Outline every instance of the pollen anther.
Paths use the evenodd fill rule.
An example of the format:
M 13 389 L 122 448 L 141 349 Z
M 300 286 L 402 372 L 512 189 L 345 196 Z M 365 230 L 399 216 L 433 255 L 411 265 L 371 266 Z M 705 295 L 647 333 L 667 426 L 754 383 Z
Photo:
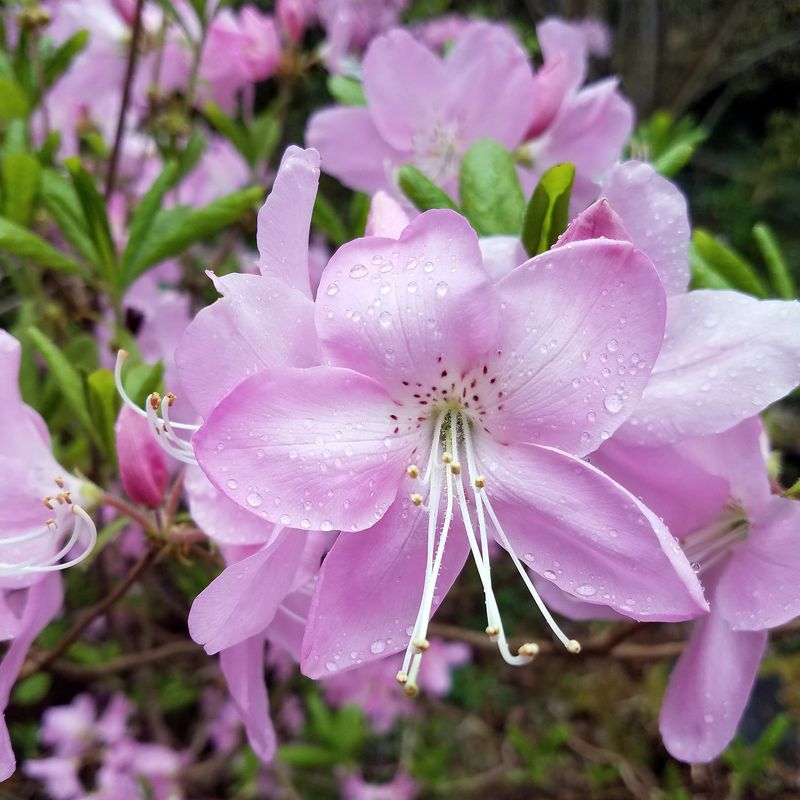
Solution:
M 428 649 L 430 645 L 430 643 L 427 639 L 419 638 L 412 640 L 412 643 L 416 649 L 420 651 L 424 651 Z
M 461 472 L 461 465 L 458 463 L 454 462 L 450 464 L 450 471 L 451 471 L 453 475 L 459 475 Z
M 401 685 L 405 685 L 408 681 L 408 677 L 407 673 L 400 669 L 396 674 L 395 678 L 397 682 Z
M 518 649 L 518 655 L 523 656 L 536 656 L 539 652 L 539 648 L 538 644 L 532 642 L 528 642 L 521 645 Z
M 408 476 L 413 479 L 419 478 L 420 473 L 419 469 L 414 463 L 408 466 L 406 471 Z
M 487 626 L 485 630 L 486 635 L 491 638 L 497 637 L 500 632 L 499 628 L 495 626 Z
M 442 462 L 445 464 L 449 464 L 453 461 L 453 457 L 451 453 L 449 452 L 445 452 L 442 456 Z
M 411 502 L 416 506 L 420 506 L 423 502 L 424 498 L 420 494 L 416 493 L 412 493 L 410 497 Z
M 486 479 L 483 475 L 478 475 L 474 480 L 474 487 L 481 489 L 486 486 Z
M 572 639 L 567 642 L 566 647 L 567 651 L 573 654 L 578 654 L 581 650 L 581 645 L 576 639 Z

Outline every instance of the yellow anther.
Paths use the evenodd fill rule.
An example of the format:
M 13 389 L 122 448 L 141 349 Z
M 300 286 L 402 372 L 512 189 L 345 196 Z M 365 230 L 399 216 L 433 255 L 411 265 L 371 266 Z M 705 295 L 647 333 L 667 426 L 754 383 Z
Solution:
M 486 635 L 491 638 L 498 636 L 500 632 L 499 628 L 495 626 L 487 626 L 485 630 Z
M 406 683 L 403 688 L 403 693 L 408 697 L 415 697 L 418 693 L 418 688 L 416 684 Z
M 458 462 L 454 462 L 450 464 L 450 469 L 451 473 L 455 475 L 459 475 L 461 472 L 461 466 Z
M 65 485 L 65 482 L 63 477 L 59 476 L 55 478 L 55 482 L 58 487 L 62 489 L 64 489 Z
M 539 648 L 538 644 L 531 642 L 527 642 L 520 646 L 518 650 L 518 655 L 523 656 L 528 656 L 532 657 L 537 655 L 539 652 Z
M 429 648 L 430 644 L 428 640 L 423 638 L 424 639 L 416 639 L 412 640 L 412 643 L 416 649 L 420 651 L 424 651 Z
M 52 505 L 53 497 L 49 496 L 45 496 L 42 500 L 43 503 L 47 508 L 52 510 L 55 507 Z
M 566 647 L 567 651 L 573 654 L 578 654 L 581 650 L 581 645 L 576 639 L 572 639 L 567 642 Z
M 56 530 L 57 528 L 57 524 L 55 520 L 51 518 L 46 521 L 46 526 L 52 530 Z
M 408 677 L 407 673 L 400 669 L 396 674 L 395 678 L 397 682 L 401 685 L 405 685 L 408 681 Z
M 413 479 L 418 478 L 420 473 L 419 468 L 413 464 L 408 466 L 406 471 L 408 476 Z
M 172 408 L 176 400 L 176 396 L 171 392 L 167 392 L 166 397 L 168 404 L 169 407 Z
M 474 481 L 474 486 L 477 488 L 484 488 L 486 484 L 486 478 L 482 475 L 477 476 Z
M 152 392 L 148 398 L 152 409 L 157 410 L 159 406 L 160 402 L 160 395 L 156 392 Z
M 446 464 L 450 464 L 453 460 L 453 455 L 449 452 L 445 452 L 442 456 L 442 462 Z
M 420 506 L 423 502 L 423 496 L 417 493 L 413 493 L 410 497 L 411 501 L 415 506 Z

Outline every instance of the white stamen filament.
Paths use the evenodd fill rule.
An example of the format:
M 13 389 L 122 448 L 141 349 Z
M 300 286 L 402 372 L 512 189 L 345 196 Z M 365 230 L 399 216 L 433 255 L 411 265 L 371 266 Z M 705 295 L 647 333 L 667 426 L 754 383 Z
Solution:
M 13 562 L 0 562 L 0 576 L 16 576 L 34 573 L 43 573 L 68 569 L 84 560 L 93 550 L 97 540 L 97 530 L 93 521 L 82 507 L 72 504 L 69 511 L 75 517 L 71 533 L 65 544 L 54 555 L 46 556 L 47 547 L 42 548 L 43 552 L 25 561 Z M 0 540 L 0 545 L 12 545 L 47 538 L 54 540 L 62 536 L 55 521 L 49 521 L 44 527 L 32 533 Z M 66 562 L 60 560 L 68 555 L 80 540 L 82 548 L 79 554 Z
M 508 644 L 495 594 L 492 586 L 488 536 L 487 515 L 497 533 L 500 542 L 508 552 L 537 606 L 554 634 L 570 653 L 580 652 L 580 644 L 565 635 L 536 590 L 524 566 L 516 554 L 493 508 L 487 490 L 487 479 L 478 471 L 468 417 L 461 411 L 445 410 L 438 415 L 434 427 L 432 445 L 424 475 L 419 479 L 423 485 L 430 483 L 428 505 L 421 508 L 429 512 L 427 557 L 424 586 L 419 609 L 402 665 L 397 677 L 407 695 L 412 696 L 418 692 L 417 681 L 423 654 L 429 645 L 426 636 L 432 609 L 434 593 L 442 562 L 448 533 L 452 524 L 454 504 L 457 500 L 471 551 L 484 591 L 487 621 L 486 634 L 497 644 L 500 654 L 508 664 L 519 666 L 531 663 L 539 648 L 534 642 L 524 643 L 514 655 Z M 466 477 L 472 487 L 477 525 L 477 534 L 466 496 L 459 459 L 459 436 L 463 440 L 466 457 Z M 437 545 L 436 540 L 441 493 L 442 472 L 445 473 L 447 499 L 444 518 Z M 420 474 L 415 465 L 411 465 L 407 472 L 412 479 Z M 415 493 L 410 497 L 416 505 L 421 505 L 422 495 Z
M 685 555 L 698 571 L 706 571 L 728 555 L 735 546 L 746 538 L 748 531 L 748 522 L 744 512 L 736 508 L 731 508 L 717 521 L 686 536 L 682 543 Z

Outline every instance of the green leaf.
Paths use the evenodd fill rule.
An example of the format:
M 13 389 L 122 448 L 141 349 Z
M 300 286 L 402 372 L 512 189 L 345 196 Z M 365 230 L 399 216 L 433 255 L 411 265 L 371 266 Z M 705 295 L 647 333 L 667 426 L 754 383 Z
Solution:
M 206 149 L 206 137 L 202 132 L 195 130 L 191 134 L 178 158 L 179 170 L 179 174 L 175 176 L 174 183 L 176 184 L 195 168 L 200 160 Z
M 104 452 L 110 457 L 115 458 L 115 432 L 114 427 L 120 403 L 120 399 L 117 392 L 113 373 L 106 369 L 99 369 L 89 375 L 86 382 L 87 388 L 89 412 L 94 425 L 103 444 Z
M 400 188 L 417 209 L 421 211 L 437 208 L 447 208 L 458 211 L 457 205 L 446 193 L 419 170 L 411 165 L 404 165 L 399 168 L 398 179 Z
M 142 198 L 138 205 L 131 221 L 128 239 L 120 261 L 120 268 L 124 285 L 129 284 L 129 276 L 134 270 L 138 254 L 146 244 L 153 231 L 152 227 L 154 219 L 161 209 L 164 196 L 169 189 L 173 185 L 179 174 L 180 168 L 177 163 L 173 162 L 167 165 Z
M 139 406 L 143 406 L 148 396 L 153 392 L 161 389 L 163 374 L 163 365 L 160 361 L 153 364 L 140 363 L 125 367 L 124 378 L 124 386 L 130 398 Z
M 480 139 L 468 150 L 462 161 L 460 177 L 460 195 L 462 207 L 465 215 L 480 236 L 501 234 L 518 235 L 521 231 L 525 205 L 525 200 L 512 155 L 500 144 L 490 139 Z
M 300 768 L 315 767 L 331 767 L 337 764 L 339 760 L 337 753 L 316 745 L 304 744 L 295 744 L 293 745 L 283 745 L 278 748 L 278 757 L 286 764 Z
M 227 227 L 239 221 L 241 217 L 263 199 L 264 191 L 262 187 L 251 187 L 223 197 L 198 210 L 190 210 L 184 209 L 180 216 L 172 215 L 169 224 L 160 226 L 159 230 L 154 230 L 133 269 L 133 274 L 127 275 L 128 281 L 132 280 L 152 265 L 182 253 L 192 244 L 210 237 Z
M 312 224 L 317 228 L 324 232 L 335 246 L 340 246 L 349 240 L 348 232 L 344 223 L 336 210 L 330 202 L 320 193 L 317 193 L 312 215 Z
M 252 154 L 251 145 L 247 130 L 238 122 L 231 117 L 216 103 L 208 102 L 204 109 L 204 113 L 215 129 L 223 136 L 250 162 Z
M 113 287 L 118 287 L 118 273 L 116 259 L 116 252 L 111 232 L 106 203 L 96 186 L 94 177 L 88 173 L 76 157 L 70 157 L 64 161 L 69 172 L 82 209 L 88 232 L 96 247 L 99 258 L 98 268 Z
M 366 106 L 367 102 L 362 85 L 358 80 L 349 77 L 338 75 L 330 75 L 327 80 L 327 88 L 332 97 L 342 105 L 351 106 Z
M 707 262 L 700 253 L 694 243 L 690 243 L 689 250 L 689 259 L 692 277 L 691 282 L 691 288 L 696 289 L 708 289 L 731 290 L 734 288 L 731 284 L 716 272 L 712 265 Z
M 704 262 L 709 266 L 733 288 L 760 297 L 766 297 L 767 293 L 762 281 L 756 273 L 753 267 L 736 252 L 702 229 L 694 229 L 692 241 Z
M 77 274 L 85 274 L 83 266 L 64 255 L 34 233 L 0 216 L 0 250 L 4 250 L 23 258 L 29 259 L 47 267 L 68 273 Z
M 672 177 L 680 171 L 690 160 L 697 146 L 687 143 L 679 143 L 673 145 L 658 156 L 652 159 L 652 166 L 662 175 L 666 177 Z
M 17 83 L 11 79 L 6 77 L 0 77 L 0 119 L 7 120 L 18 118 L 27 118 L 30 108 L 28 99 L 22 87 Z
M 70 37 L 53 52 L 50 56 L 45 59 L 44 68 L 44 81 L 45 87 L 50 87 L 60 76 L 66 72 L 74 59 L 86 46 L 89 40 L 89 30 L 80 30 Z
M 93 424 L 89 411 L 81 375 L 61 350 L 43 333 L 33 325 L 28 331 L 29 336 L 41 354 L 68 405 L 95 442 L 102 447 L 102 441 Z
M 39 672 L 24 680 L 16 684 L 12 695 L 14 703 L 21 705 L 33 705 L 43 700 L 49 691 L 52 684 L 52 677 L 47 672 Z
M 533 256 L 546 251 L 554 244 L 560 234 L 566 229 L 569 218 L 569 205 L 572 187 L 575 175 L 575 166 L 570 163 L 562 163 L 552 167 L 543 174 L 528 203 L 525 214 L 522 231 L 522 241 L 528 254 Z
M 268 109 L 255 117 L 248 131 L 251 144 L 251 166 L 257 166 L 265 162 L 269 159 L 279 142 L 281 135 L 281 126 L 277 116 L 274 111 Z
M 4 157 L 2 164 L 2 180 L 5 216 L 12 221 L 25 226 L 29 224 L 32 215 L 34 202 L 38 191 L 41 172 L 41 168 L 37 158 L 27 153 L 15 153 Z
M 757 223 L 753 228 L 752 232 L 767 268 L 771 283 L 778 297 L 785 299 L 794 299 L 797 295 L 796 287 L 790 271 L 773 231 L 764 223 Z
M 69 181 L 53 170 L 45 169 L 41 177 L 40 199 L 42 204 L 53 217 L 61 232 L 77 253 L 93 266 L 98 266 L 99 258 L 96 248 L 89 235 L 77 195 Z

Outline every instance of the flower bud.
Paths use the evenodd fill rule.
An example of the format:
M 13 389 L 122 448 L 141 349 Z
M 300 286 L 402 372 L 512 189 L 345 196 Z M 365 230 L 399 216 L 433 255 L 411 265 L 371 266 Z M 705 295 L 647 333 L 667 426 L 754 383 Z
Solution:
M 146 506 L 155 508 L 161 504 L 169 477 L 166 461 L 164 453 L 152 436 L 145 418 L 139 415 L 127 406 L 123 406 L 117 419 L 115 430 L 120 473 L 125 492 L 131 500 Z

